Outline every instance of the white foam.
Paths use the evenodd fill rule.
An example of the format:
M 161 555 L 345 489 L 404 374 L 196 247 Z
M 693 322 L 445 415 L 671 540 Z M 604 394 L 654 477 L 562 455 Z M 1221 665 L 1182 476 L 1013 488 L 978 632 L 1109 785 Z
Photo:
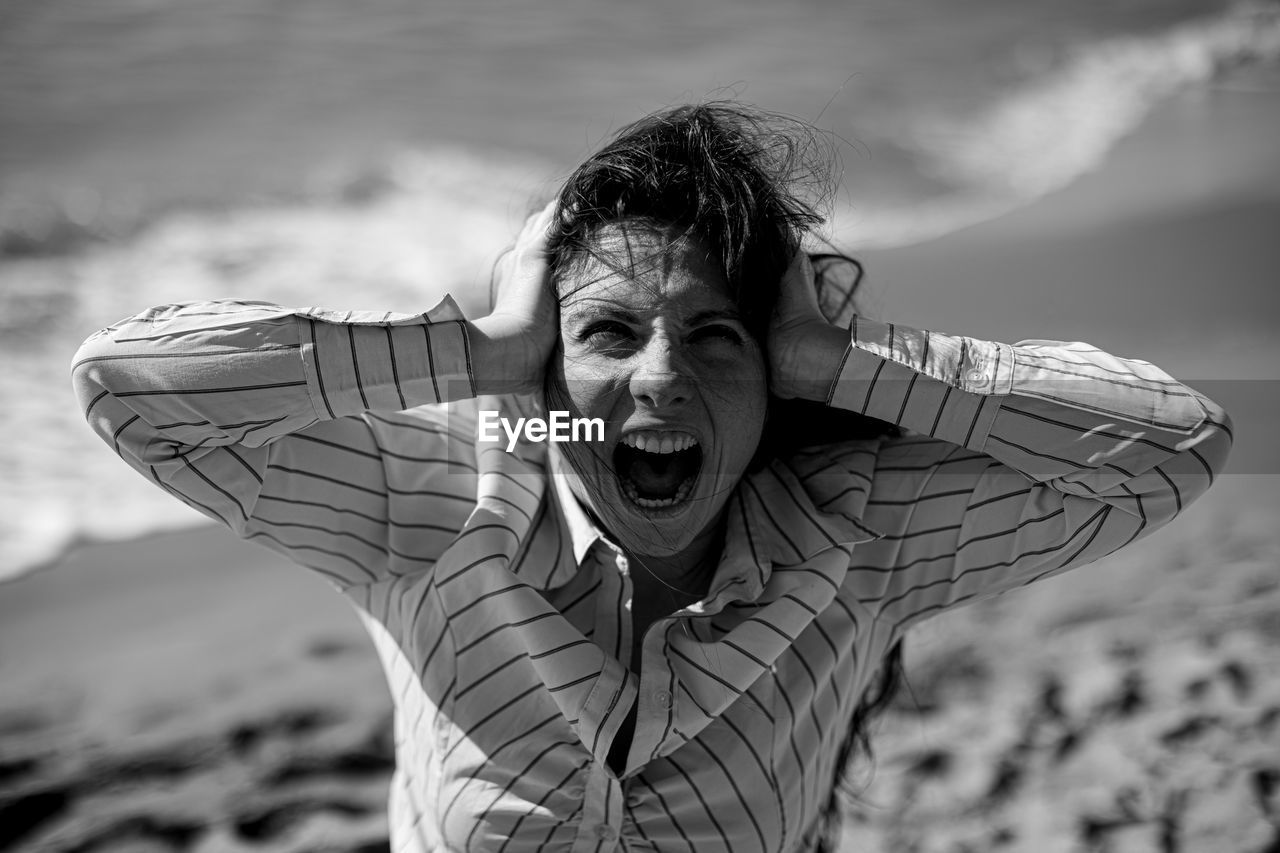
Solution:
M 921 170 L 957 188 L 956 195 L 884 211 L 838 210 L 836 234 L 857 247 L 899 246 L 923 241 L 1002 214 L 1063 187 L 1101 165 L 1118 141 L 1136 129 L 1153 108 L 1169 97 L 1247 63 L 1269 61 L 1280 57 L 1280 6 L 1248 4 L 1234 7 L 1216 17 L 1187 22 L 1158 33 L 1080 44 L 1056 70 L 1019 87 L 980 111 L 961 115 L 926 115 L 910 123 L 901 144 L 916 154 Z

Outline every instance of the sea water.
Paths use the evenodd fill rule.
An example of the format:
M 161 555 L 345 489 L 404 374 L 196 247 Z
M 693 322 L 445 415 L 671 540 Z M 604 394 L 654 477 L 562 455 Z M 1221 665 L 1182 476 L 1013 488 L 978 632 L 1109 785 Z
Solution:
M 609 133 L 652 109 L 689 101 L 730 96 L 809 121 L 829 134 L 839 155 L 839 178 L 825 235 L 851 250 L 920 241 L 1026 204 L 1092 170 L 1163 99 L 1216 79 L 1242 64 L 1280 57 L 1280 5 L 1164 0 L 1066 3 L 1036 0 L 704 3 L 577 0 L 535 6 L 486 0 L 259 3 L 255 0 L 44 0 L 0 9 L 0 407 L 0 577 L 21 573 L 84 537 L 117 539 L 201 518 L 127 470 L 86 427 L 68 388 L 67 365 L 79 342 L 95 329 L 152 304 L 227 296 L 272 300 L 285 305 L 423 311 L 449 290 L 470 313 L 480 309 L 493 261 L 532 206 Z

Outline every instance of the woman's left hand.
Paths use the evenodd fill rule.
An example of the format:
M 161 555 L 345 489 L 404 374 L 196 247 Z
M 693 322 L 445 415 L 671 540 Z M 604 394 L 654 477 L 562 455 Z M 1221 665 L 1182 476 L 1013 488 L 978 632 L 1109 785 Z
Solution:
M 773 394 L 782 398 L 801 398 L 825 402 L 850 342 L 848 333 L 827 321 L 819 308 L 814 281 L 814 273 L 807 252 L 799 250 L 783 277 L 768 333 L 767 350 L 769 355 L 770 387 Z

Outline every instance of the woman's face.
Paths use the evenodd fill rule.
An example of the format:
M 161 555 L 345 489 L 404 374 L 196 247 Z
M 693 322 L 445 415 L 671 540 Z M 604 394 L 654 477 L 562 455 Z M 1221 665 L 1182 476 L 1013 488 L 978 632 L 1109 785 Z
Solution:
M 567 393 L 567 404 L 574 417 L 601 418 L 605 424 L 604 442 L 565 444 L 575 469 L 574 489 L 625 548 L 639 555 L 664 556 L 680 553 L 694 538 L 715 524 L 758 447 L 765 418 L 767 390 L 764 352 L 742 324 L 719 266 L 696 241 L 671 241 L 671 234 L 651 224 L 621 223 L 602 228 L 596 238 L 597 252 L 608 260 L 589 257 L 559 282 L 561 347 L 552 367 L 552 384 Z

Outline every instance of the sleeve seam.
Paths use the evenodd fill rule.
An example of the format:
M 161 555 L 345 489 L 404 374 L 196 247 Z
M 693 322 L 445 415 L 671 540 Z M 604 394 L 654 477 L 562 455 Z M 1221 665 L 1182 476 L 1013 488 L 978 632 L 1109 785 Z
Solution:
M 311 405 L 312 413 L 318 421 L 326 421 L 331 419 L 326 417 L 317 397 L 317 381 L 316 374 L 317 366 L 314 362 L 316 357 L 314 339 L 307 339 L 311 336 L 304 333 L 303 325 L 309 330 L 313 321 L 308 317 L 300 314 L 295 316 L 295 327 L 297 331 L 299 344 L 299 356 L 302 362 L 308 397 Z
M 825 398 L 824 403 L 826 406 L 831 407 L 838 387 L 849 357 L 853 350 L 854 346 L 852 341 L 845 349 L 840 361 Z

